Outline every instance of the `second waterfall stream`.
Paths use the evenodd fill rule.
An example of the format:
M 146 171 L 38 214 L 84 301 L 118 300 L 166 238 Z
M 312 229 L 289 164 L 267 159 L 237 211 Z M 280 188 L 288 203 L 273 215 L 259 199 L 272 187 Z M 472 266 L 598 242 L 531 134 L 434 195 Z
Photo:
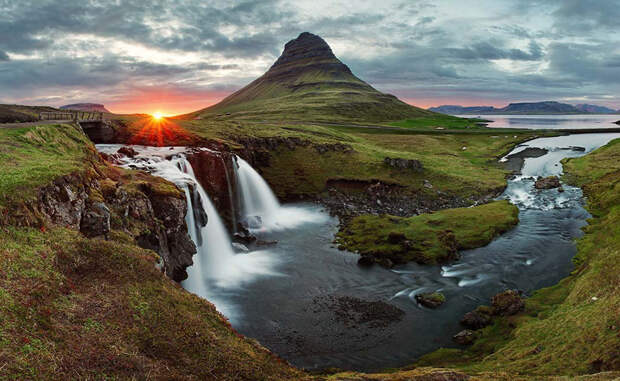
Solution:
M 117 160 L 122 167 L 144 170 L 173 182 L 185 193 L 187 205 L 186 221 L 189 234 L 196 246 L 197 252 L 192 259 L 194 264 L 187 269 L 188 277 L 182 284 L 185 289 L 212 302 L 229 318 L 234 319 L 237 314 L 234 307 L 226 303 L 226 295 L 237 290 L 245 284 L 261 276 L 274 276 L 281 275 L 275 269 L 276 261 L 267 249 L 250 251 L 245 253 L 236 253 L 232 245 L 230 235 L 210 198 L 198 180 L 191 165 L 185 156 L 185 147 L 157 147 L 133 146 L 137 153 L 134 157 L 118 156 Z M 321 222 L 322 217 L 301 208 L 281 206 L 276 197 L 264 179 L 245 160 L 235 156 L 233 166 L 237 187 L 233 202 L 239 204 L 241 221 L 255 235 L 290 228 L 306 222 Z M 122 145 L 97 145 L 98 150 L 110 154 L 115 154 Z

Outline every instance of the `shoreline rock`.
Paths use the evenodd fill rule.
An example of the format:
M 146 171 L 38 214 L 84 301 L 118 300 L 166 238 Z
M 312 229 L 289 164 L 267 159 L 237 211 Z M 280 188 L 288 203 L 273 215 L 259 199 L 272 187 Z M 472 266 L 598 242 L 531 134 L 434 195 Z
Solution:
M 556 176 L 550 176 L 546 177 L 540 177 L 536 180 L 534 185 L 536 189 L 548 189 L 559 188 L 561 185 L 559 178 Z
M 424 293 L 415 295 L 416 301 L 425 307 L 433 309 L 437 308 L 447 300 L 443 294 L 435 292 L 436 293 Z

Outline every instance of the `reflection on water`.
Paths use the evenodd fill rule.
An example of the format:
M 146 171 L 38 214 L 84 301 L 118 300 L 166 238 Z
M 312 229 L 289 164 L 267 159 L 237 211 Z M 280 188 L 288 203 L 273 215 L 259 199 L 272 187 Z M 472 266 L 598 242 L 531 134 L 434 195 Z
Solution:
M 476 117 L 493 121 L 487 125 L 493 128 L 516 128 L 539 129 L 560 129 L 605 128 L 611 128 L 618 127 L 614 122 L 620 120 L 620 115 L 456 115 L 456 116 L 469 118 Z

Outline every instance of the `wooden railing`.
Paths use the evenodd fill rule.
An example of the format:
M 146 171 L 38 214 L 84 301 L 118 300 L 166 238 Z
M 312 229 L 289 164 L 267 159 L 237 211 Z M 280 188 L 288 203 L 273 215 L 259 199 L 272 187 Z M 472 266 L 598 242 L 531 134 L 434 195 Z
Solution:
M 103 112 L 94 112 L 72 111 L 67 111 L 65 112 L 41 112 L 39 115 L 39 120 L 47 120 L 70 121 L 68 120 L 80 122 L 87 121 L 103 121 Z

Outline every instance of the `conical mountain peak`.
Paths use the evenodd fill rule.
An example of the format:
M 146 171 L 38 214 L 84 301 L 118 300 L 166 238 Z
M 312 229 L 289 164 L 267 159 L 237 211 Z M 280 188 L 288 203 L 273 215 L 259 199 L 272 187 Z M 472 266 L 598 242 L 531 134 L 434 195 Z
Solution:
M 296 38 L 285 44 L 283 52 L 268 71 L 248 85 L 227 97 L 217 104 L 191 115 L 196 117 L 231 118 L 254 120 L 332 121 L 336 120 L 377 121 L 396 120 L 433 113 L 407 104 L 388 94 L 381 93 L 354 75 L 350 69 L 336 57 L 327 42 L 317 35 L 304 31 Z
M 308 32 L 302 32 L 297 38 L 292 40 L 285 44 L 284 50 L 281 55 L 272 67 L 276 67 L 282 65 L 302 60 L 314 59 L 337 60 L 330 47 L 321 37 Z

